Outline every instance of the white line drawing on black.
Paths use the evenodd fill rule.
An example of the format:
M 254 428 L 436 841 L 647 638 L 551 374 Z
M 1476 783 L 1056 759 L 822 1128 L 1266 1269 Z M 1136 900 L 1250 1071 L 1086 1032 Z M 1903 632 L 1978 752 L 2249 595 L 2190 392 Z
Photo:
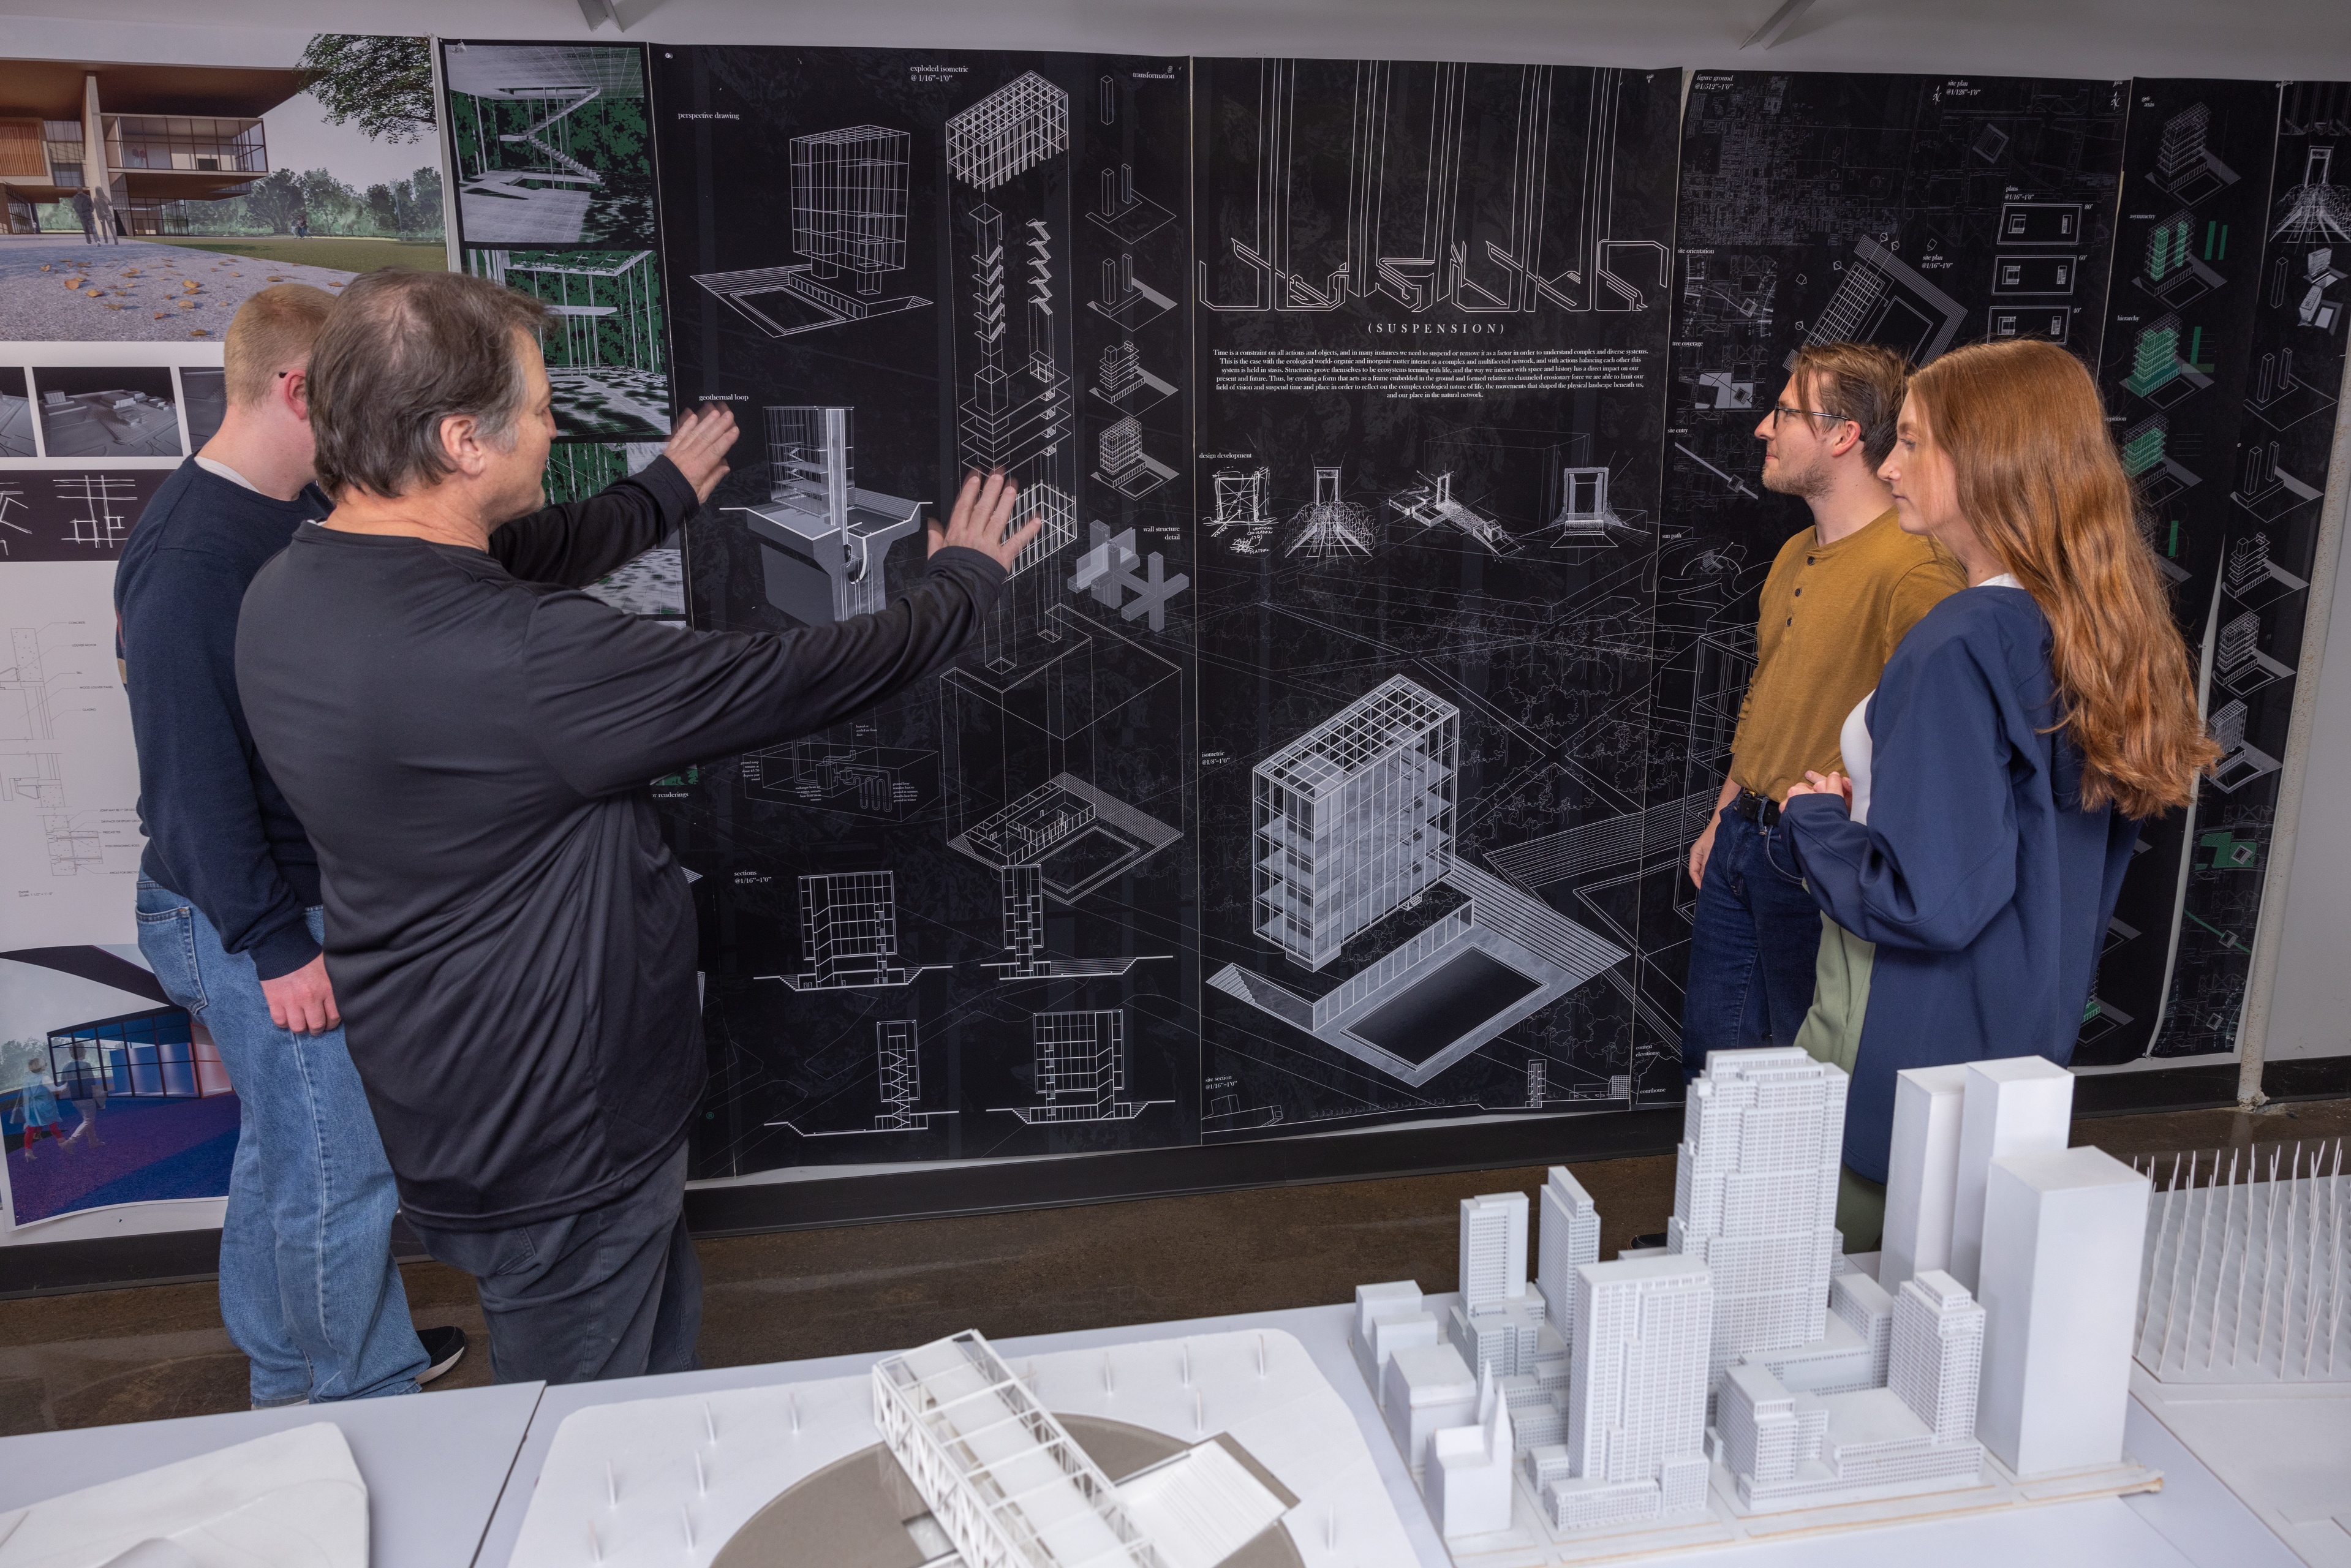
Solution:
M 1172 211 L 1134 191 L 1132 166 L 1122 162 L 1115 171 L 1105 168 L 1099 174 L 1099 199 L 1087 214 L 1090 221 L 1128 248 L 1175 220 Z
M 113 550 L 120 547 L 134 520 L 128 508 L 137 501 L 136 482 L 130 477 L 81 474 L 55 479 L 57 497 L 78 509 L 68 520 L 68 533 L 63 538 L 66 543 L 89 547 L 94 550 Z
M 1032 1013 L 1035 1090 L 1045 1103 L 1035 1106 L 994 1108 L 1033 1124 L 1131 1120 L 1154 1105 L 1173 1103 L 1168 1100 L 1132 1102 L 1120 1099 L 1126 1088 L 1127 1067 L 1123 1009 Z
M 2272 546 L 2267 533 L 2256 532 L 2239 537 L 2231 546 L 2223 569 L 2223 580 L 2230 598 L 2241 605 L 2258 609 L 2308 587 L 2308 582 L 2286 570 L 2271 559 Z
M 2295 675 L 2295 670 L 2262 651 L 2259 645 L 2262 636 L 2261 615 L 2257 610 L 2244 610 L 2222 624 L 2215 638 L 2214 674 L 2217 683 L 2233 696 L 2246 698 L 2266 686 Z
M 1284 554 L 1314 557 L 1340 555 L 1369 555 L 1374 547 L 1376 525 L 1370 509 L 1342 498 L 1342 468 L 1318 465 L 1314 469 L 1314 500 L 1293 515 L 1290 522 L 1294 532 Z
M 2273 523 L 2294 510 L 2322 499 L 2323 491 L 2288 473 L 2279 462 L 2281 443 L 2273 438 L 2265 444 L 2256 441 L 2247 444 L 2241 486 L 2232 493 L 2232 500 L 2262 521 Z
M 1135 414 L 1175 394 L 1175 386 L 1142 366 L 1134 343 L 1130 340 L 1107 347 L 1098 365 L 1098 382 L 1092 394 L 1126 414 Z
M 1101 789 L 1097 734 L 1149 710 L 1160 697 L 1180 695 L 1180 669 L 1134 640 L 1055 604 L 1047 613 L 1036 646 L 1012 667 L 956 665 L 940 681 L 946 809 L 945 829 L 950 846 L 995 870 L 1021 865 L 1040 866 L 1045 893 L 1068 905 L 1176 842 L 1182 830 Z
M 1499 558 L 1510 553 L 1512 542 L 1510 534 L 1496 522 L 1454 497 L 1452 491 L 1453 474 L 1447 471 L 1436 476 L 1421 475 L 1418 482 L 1390 498 L 1388 505 L 1405 518 L 1417 524 L 1425 530 L 1443 525 L 1457 529 Z
M 579 255 L 559 255 L 518 262 L 509 249 L 469 250 L 469 270 L 541 300 L 553 324 L 540 335 L 558 420 L 569 431 L 595 432 L 601 427 L 639 425 L 665 434 L 669 429 L 669 384 L 664 362 L 664 329 L 655 258 L 650 249 L 622 253 L 617 260 L 601 263 Z M 617 298 L 606 303 L 596 298 L 600 286 Z
M 19 483 L 0 483 L 0 528 L 28 538 L 32 537 L 32 529 L 14 520 L 10 515 L 11 509 L 30 512 L 30 505 L 25 498 L 25 490 Z M 9 542 L 5 534 L 0 534 L 0 558 L 9 554 Z
M 1137 499 L 1174 478 L 1175 470 L 1149 455 L 1144 448 L 1141 422 L 1131 414 L 1105 427 L 1098 435 L 1098 463 L 1093 476 L 1130 499 Z
M 2208 727 L 2213 740 L 2222 747 L 2223 755 L 2213 768 L 2209 779 L 2214 787 L 2230 793 L 2280 769 L 2283 762 L 2250 744 L 2244 737 L 2250 711 L 2241 698 L 2234 698 L 2211 713 Z
M 758 976 L 754 978 L 780 980 L 796 991 L 892 988 L 906 986 L 926 969 L 946 966 L 908 966 L 901 962 L 898 946 L 894 873 L 884 871 L 803 874 L 799 879 L 801 933 L 810 968 L 793 976 Z
M 870 1126 L 811 1132 L 804 1130 L 789 1120 L 772 1121 L 767 1125 L 786 1127 L 804 1137 L 831 1137 L 928 1131 L 934 1119 L 959 1113 L 953 1109 L 919 1109 L 922 1097 L 918 1020 L 912 1018 L 877 1020 L 875 1026 L 878 1087 L 882 1108 Z
M 923 502 L 859 488 L 854 484 L 853 408 L 787 404 L 765 411 L 771 497 L 767 504 L 724 509 L 744 513 L 747 527 L 759 543 L 766 598 L 771 606 L 809 625 L 823 625 L 882 609 L 887 600 L 884 559 L 892 545 L 920 528 Z
M 1130 330 L 1150 322 L 1175 307 L 1176 301 L 1135 277 L 1132 255 L 1123 253 L 1115 259 L 1105 258 L 1102 265 L 1102 282 L 1099 298 L 1088 302 L 1088 308 Z
M 1269 469 L 1262 465 L 1251 470 L 1217 469 L 1212 476 L 1213 515 L 1206 521 L 1213 535 L 1221 537 L 1227 529 L 1236 527 L 1242 528 L 1246 537 L 1260 543 L 1275 526 L 1275 519 L 1268 508 Z
M 2200 483 L 2200 477 L 2179 463 L 2168 451 L 2168 422 L 2165 415 L 2155 413 L 2131 426 L 2121 438 L 2120 453 L 2126 476 L 2137 483 L 2141 497 L 2149 506 L 2159 506 L 2181 492 Z
M 1855 244 L 1855 258 L 1847 264 L 1837 290 L 1807 336 L 1808 344 L 1849 341 L 1881 343 L 1903 352 L 1914 365 L 1924 365 L 1943 353 L 1968 316 L 1968 309 L 1886 246 L 1866 236 Z
M 2197 221 L 2184 209 L 2156 225 L 2148 235 L 2143 265 L 2133 281 L 2173 308 L 2184 308 L 2227 281 L 2210 262 L 2218 258 L 2226 241 L 2217 222 L 2205 223 L 2199 245 Z
M 1330 967 L 1351 937 L 1445 889 L 1456 901 L 1433 921 L 1317 999 L 1229 963 L 1208 984 L 1415 1087 L 1630 955 L 1453 854 L 1460 710 L 1398 674 L 1258 764 L 1252 780 L 1255 933 L 1310 975 Z
M 998 872 L 1004 945 L 1010 957 L 987 962 L 981 967 L 997 970 L 999 983 L 1123 976 L 1141 962 L 1173 961 L 1173 954 L 1152 954 L 1078 959 L 1057 959 L 1047 956 L 1046 908 L 1043 868 L 1039 864 L 1007 866 Z
M 2273 232 L 2273 237 L 2302 245 L 2326 246 L 2351 241 L 2351 188 L 2330 183 L 2335 146 L 2332 143 L 2307 148 L 2304 181 L 2283 197 L 2283 213 Z
M 935 803 L 939 793 L 937 752 L 818 739 L 806 739 L 747 754 L 740 760 L 746 791 L 756 798 L 887 821 L 906 821 Z
M 2321 386 L 2302 381 L 2295 372 L 2294 350 L 2286 348 L 2263 352 L 2244 407 L 2267 427 L 2281 434 L 2316 415 L 2325 414 L 2331 419 L 2335 399 Z
M 566 120 L 599 98 L 641 99 L 645 93 L 637 49 L 522 46 L 494 46 L 444 50 L 445 83 L 452 97 L 532 104 L 538 117 L 518 132 L 475 135 L 486 154 L 494 142 L 499 154 L 458 172 L 458 200 L 463 236 L 468 245 L 557 246 L 580 244 L 595 188 L 603 185 L 602 173 L 569 154 Z
M 2142 1168 L 2162 1186 L 2149 1206 L 2134 1359 L 2166 1384 L 2337 1382 L 2351 1375 L 2351 1346 L 2343 1343 L 2351 1278 L 2346 1272 L 2344 1145 L 2338 1137 L 2330 1149 L 2322 1142 L 2196 1153 L 2173 1158 L 2168 1175 L 2151 1158 Z
M 1741 480 L 1708 461 L 1683 443 L 1675 441 L 1673 448 L 1723 481 L 1731 491 L 1751 499 L 1759 498 L 1755 491 Z
M 1078 559 L 1076 572 L 1067 580 L 1071 592 L 1090 592 L 1102 606 L 1119 612 L 1123 620 L 1131 622 L 1147 615 L 1151 631 L 1164 632 L 1165 605 L 1190 585 L 1187 574 L 1165 577 L 1163 553 L 1154 550 L 1146 557 L 1138 557 L 1135 528 L 1130 527 L 1113 537 L 1106 525 L 1097 520 L 1090 523 L 1091 548 Z M 1124 599 L 1128 592 L 1137 596 L 1130 602 Z M 1138 565 L 1144 568 L 1143 575 L 1135 574 Z
M 1561 508 L 1551 523 L 1554 547 L 1610 543 L 1609 529 L 1627 528 L 1626 520 L 1611 507 L 1608 497 L 1610 470 L 1604 466 L 1572 466 L 1562 469 Z
M 2210 377 L 2190 361 L 2202 335 L 2199 329 L 2192 342 L 2182 344 L 2183 327 L 2177 314 L 2168 314 L 2141 328 L 2134 341 L 2132 373 L 2122 381 L 2124 387 L 2155 406 L 2167 409 L 2212 384 Z
M 1383 296 L 1416 314 L 1443 306 L 1469 313 L 1643 310 L 1662 300 L 1671 260 L 1662 244 L 1612 238 L 1616 122 L 1623 72 L 1605 69 L 1566 78 L 1589 83 L 1578 104 L 1559 102 L 1562 78 L 1552 67 L 1486 68 L 1359 62 L 1353 67 L 1353 137 L 1346 156 L 1320 163 L 1292 139 L 1300 61 L 1272 58 L 1260 63 L 1257 118 L 1257 193 L 1247 232 L 1227 235 L 1229 256 L 1198 262 L 1197 298 L 1215 311 L 1325 311 Z M 1510 138 L 1510 174 L 1489 197 L 1464 180 L 1478 131 Z M 1581 123 L 1582 159 L 1573 173 L 1552 145 L 1557 130 Z M 1315 191 L 1344 181 L 1345 200 L 1316 204 Z
M 995 189 L 1048 158 L 1066 153 L 1069 138 L 1068 94 L 1031 70 L 946 120 L 945 128 L 949 169 L 955 177 L 983 192 Z
M 865 124 L 792 138 L 792 244 L 800 264 L 695 276 L 695 281 L 771 337 L 781 338 L 927 307 L 933 302 L 917 295 L 882 298 L 882 278 L 906 267 L 911 135 L 902 131 Z
M 2210 106 L 2199 101 L 2178 111 L 2166 121 L 2158 147 L 2156 168 L 2147 175 L 2152 183 L 2190 207 L 2238 181 L 2240 176 L 2208 148 L 2210 115 Z

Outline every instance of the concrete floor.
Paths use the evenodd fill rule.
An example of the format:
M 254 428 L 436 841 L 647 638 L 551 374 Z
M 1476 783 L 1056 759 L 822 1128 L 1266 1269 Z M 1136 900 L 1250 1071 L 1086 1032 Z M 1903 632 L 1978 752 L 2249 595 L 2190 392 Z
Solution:
M 1538 1189 L 1544 1173 L 1533 1168 L 1276 1188 L 1038 1211 L 726 1238 L 699 1243 L 706 1286 L 701 1352 L 707 1365 L 742 1364 L 902 1347 L 972 1326 L 996 1337 L 1345 1301 L 1358 1282 L 1412 1278 L 1429 1290 L 1451 1289 L 1456 1265 L 1458 1199 L 1483 1192 Z M 220 1326 L 214 1288 L 205 1283 L 87 1292 L 0 1302 L 0 1435 L 229 1411 L 246 1405 L 246 1365 Z M 2199 1112 L 2078 1121 L 2073 1139 L 2125 1156 L 2351 1135 L 2351 1100 L 2274 1105 L 2261 1113 Z M 1665 1225 L 1673 1196 L 1673 1159 L 1657 1155 L 1573 1166 L 1603 1216 L 1602 1257 Z M 461 1324 L 478 1347 L 435 1388 L 486 1383 L 483 1323 L 469 1277 L 426 1261 L 402 1268 L 413 1312 L 420 1325 Z

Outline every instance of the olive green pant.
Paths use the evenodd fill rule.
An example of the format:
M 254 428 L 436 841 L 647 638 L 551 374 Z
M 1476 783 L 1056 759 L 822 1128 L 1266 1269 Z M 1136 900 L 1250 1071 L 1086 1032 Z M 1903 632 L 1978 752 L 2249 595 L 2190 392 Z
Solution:
M 1875 948 L 1823 915 L 1813 1001 L 1794 1043 L 1818 1061 L 1837 1066 L 1850 1077 L 1856 1064 L 1860 1034 L 1866 1011 Z M 1835 1220 L 1847 1253 L 1871 1252 L 1881 1247 L 1885 1210 L 1885 1187 L 1842 1165 Z

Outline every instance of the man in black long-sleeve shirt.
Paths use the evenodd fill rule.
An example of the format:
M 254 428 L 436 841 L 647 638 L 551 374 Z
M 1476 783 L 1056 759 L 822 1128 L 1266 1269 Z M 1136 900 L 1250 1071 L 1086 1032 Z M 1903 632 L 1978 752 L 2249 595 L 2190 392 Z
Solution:
M 313 436 L 307 417 L 307 366 L 313 343 L 336 302 L 321 290 L 293 284 L 258 292 L 242 305 L 224 341 L 228 409 L 218 434 L 166 481 L 132 531 L 115 579 L 124 670 L 141 772 L 141 813 L 147 836 L 137 901 L 141 947 L 166 991 L 208 1027 L 240 1096 L 240 1132 L 220 1253 L 223 1321 L 249 1362 L 250 1397 L 258 1406 L 412 1393 L 464 1350 L 463 1332 L 449 1327 L 414 1332 L 389 1242 L 397 1194 L 344 1035 L 322 956 L 319 862 L 298 818 L 256 755 L 234 679 L 238 609 L 254 573 L 332 505 L 312 482 Z M 582 516 L 611 529 L 679 524 L 699 505 L 694 486 L 667 457 L 584 506 Z M 723 444 L 685 431 L 671 448 L 706 492 L 723 471 Z
M 1010 486 L 968 481 L 918 583 L 880 612 L 785 636 L 702 633 L 632 618 L 573 591 L 656 540 L 658 529 L 558 514 L 499 528 L 538 495 L 553 426 L 532 301 L 462 276 L 378 273 L 351 286 L 314 351 L 309 388 L 319 475 L 339 507 L 256 577 L 239 626 L 238 680 L 257 745 L 318 846 L 326 901 L 329 966 L 408 1218 L 434 1254 L 477 1277 L 496 1377 L 577 1381 L 691 1367 L 699 1314 L 698 1272 L 682 1219 L 685 1135 L 705 1075 L 695 987 L 695 918 L 684 875 L 657 835 L 646 782 L 710 758 L 779 742 L 836 721 L 946 665 L 988 612 L 1032 525 L 1007 538 Z

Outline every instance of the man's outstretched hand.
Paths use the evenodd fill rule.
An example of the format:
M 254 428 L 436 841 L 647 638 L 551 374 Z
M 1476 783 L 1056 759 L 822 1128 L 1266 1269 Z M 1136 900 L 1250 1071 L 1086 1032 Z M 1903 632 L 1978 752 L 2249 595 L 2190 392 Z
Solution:
M 724 458 L 738 437 L 738 428 L 731 410 L 723 405 L 705 404 L 679 419 L 663 451 L 695 490 L 698 500 L 706 502 L 719 481 L 730 471 Z
M 1006 536 L 1016 507 L 1017 486 L 998 469 L 983 477 L 977 470 L 967 475 L 944 529 L 934 517 L 927 531 L 927 554 L 949 545 L 981 550 L 1010 571 L 1020 552 L 1042 528 L 1042 516 L 1032 516 L 1018 532 Z

